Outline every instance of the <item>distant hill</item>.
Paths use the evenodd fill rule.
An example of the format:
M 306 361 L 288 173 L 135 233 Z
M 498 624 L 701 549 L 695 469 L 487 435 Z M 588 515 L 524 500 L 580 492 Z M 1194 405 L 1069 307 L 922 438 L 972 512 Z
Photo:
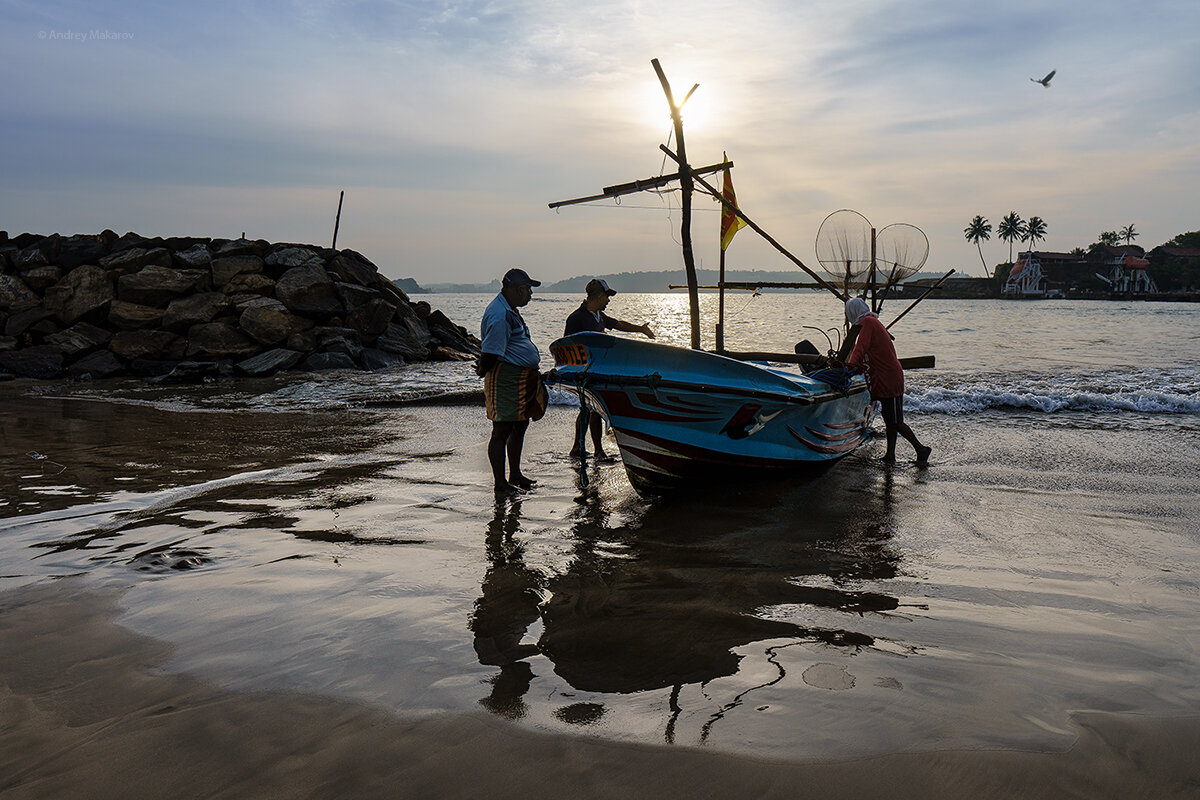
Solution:
M 422 287 L 412 278 L 401 278 L 392 280 L 395 285 L 407 294 L 422 294 L 429 293 L 430 290 Z
M 594 278 L 601 278 L 619 292 L 648 293 L 667 292 L 669 284 L 683 285 L 686 280 L 682 269 L 669 270 L 628 272 L 583 275 L 552 282 L 545 282 L 537 291 L 541 293 L 562 293 L 583 294 L 587 283 Z M 808 276 L 798 270 L 789 271 L 727 270 L 726 281 L 760 282 L 808 282 Z M 430 292 L 443 293 L 497 293 L 500 289 L 500 281 L 494 280 L 486 284 L 430 284 L 426 287 Z M 715 285 L 718 279 L 718 270 L 701 269 L 696 271 L 699 285 Z M 807 290 L 767 289 L 763 291 L 803 291 Z
M 594 278 L 603 279 L 619 292 L 646 293 L 667 292 L 669 285 L 683 285 L 686 280 L 682 269 L 611 273 L 578 276 L 553 282 L 545 282 L 537 291 L 541 293 L 560 293 L 583 294 L 587 283 Z M 726 280 L 730 282 L 761 282 L 765 283 L 810 282 L 811 277 L 797 269 L 784 271 L 744 270 L 726 270 Z M 467 284 L 433 283 L 425 287 L 426 291 L 437 293 L 498 293 L 501 287 L 498 279 L 485 284 Z M 699 285 L 716 285 L 719 271 L 713 269 L 701 269 L 696 271 Z M 942 273 L 917 273 L 909 281 L 925 278 L 940 278 Z M 763 292 L 822 291 L 805 289 L 779 289 L 765 288 Z

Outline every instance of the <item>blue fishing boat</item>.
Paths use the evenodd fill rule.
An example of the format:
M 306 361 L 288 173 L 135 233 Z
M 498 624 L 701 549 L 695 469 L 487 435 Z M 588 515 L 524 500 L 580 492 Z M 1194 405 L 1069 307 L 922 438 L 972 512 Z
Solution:
M 776 472 L 833 461 L 854 450 L 867 436 L 874 410 L 863 376 L 828 369 L 808 374 L 740 360 L 720 354 L 587 332 L 561 338 L 550 344 L 556 366 L 548 375 L 549 382 L 576 392 L 605 418 L 614 433 L 630 482 L 639 490 L 658 490 L 700 481 Z
M 895 255 L 888 273 L 877 269 L 875 230 L 869 227 L 868 244 L 851 254 L 844 248 L 849 239 L 841 230 L 829 238 L 836 244 L 825 259 L 838 266 L 840 286 L 805 265 L 739 209 L 729 180 L 730 160 L 695 169 L 687 162 L 680 106 L 657 59 L 651 61 L 671 110 L 676 150 L 660 144 L 660 150 L 678 165 L 679 171 L 607 187 L 601 193 L 548 204 L 554 209 L 679 184 L 681 212 L 680 236 L 689 300 L 691 349 L 588 332 L 560 338 L 550 345 L 555 364 L 547 381 L 573 392 L 605 418 L 614 433 L 629 478 L 638 490 L 656 490 L 706 480 L 723 480 L 828 463 L 849 454 L 866 439 L 875 409 L 864 376 L 821 367 L 845 362 L 858 330 L 850 328 L 837 352 L 822 356 L 814 347 L 797 345 L 795 353 L 733 352 L 724 346 L 724 291 L 765 288 L 824 288 L 843 303 L 857 289 L 870 297 L 872 311 L 878 311 L 889 289 L 921 265 L 902 265 Z M 701 350 L 698 289 L 691 235 L 692 191 L 703 191 L 722 204 L 722 246 L 718 285 L 711 287 L 720 291 L 714 352 Z M 738 227 L 750 227 L 812 279 L 806 283 L 743 284 L 725 281 L 725 249 Z M 718 172 L 724 175 L 724 189 L 717 190 L 704 177 Z M 915 240 L 891 236 L 898 250 L 911 250 Z

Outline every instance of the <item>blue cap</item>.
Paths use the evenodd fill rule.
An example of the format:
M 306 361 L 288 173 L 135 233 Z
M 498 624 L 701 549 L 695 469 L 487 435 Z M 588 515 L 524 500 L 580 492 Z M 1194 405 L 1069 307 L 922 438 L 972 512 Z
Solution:
M 541 282 L 533 279 L 522 269 L 518 268 L 514 268 L 507 271 L 503 277 L 502 281 L 504 285 L 519 286 L 525 286 L 536 287 L 541 285 Z

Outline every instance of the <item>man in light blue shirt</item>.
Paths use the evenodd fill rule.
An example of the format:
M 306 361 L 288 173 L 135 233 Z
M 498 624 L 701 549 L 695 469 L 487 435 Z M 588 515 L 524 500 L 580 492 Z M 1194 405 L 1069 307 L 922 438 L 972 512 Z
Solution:
M 487 415 L 493 422 L 493 431 L 487 448 L 497 495 L 529 490 L 536 482 L 521 474 L 520 463 L 524 437 L 530 420 L 541 419 L 546 410 L 547 394 L 539 372 L 540 352 L 532 342 L 528 328 L 518 309 L 528 304 L 532 297 L 532 287 L 541 285 L 520 268 L 507 271 L 502 281 L 502 291 L 486 308 L 481 322 L 482 356 L 475 370 L 485 381 L 485 399 Z M 506 455 L 509 471 L 505 477 Z

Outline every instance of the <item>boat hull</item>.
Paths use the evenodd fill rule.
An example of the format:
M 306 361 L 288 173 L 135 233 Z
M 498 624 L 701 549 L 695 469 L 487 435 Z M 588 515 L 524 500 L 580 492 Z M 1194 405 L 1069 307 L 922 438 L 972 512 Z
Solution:
M 862 376 L 852 376 L 840 387 L 816 379 L 710 353 L 583 332 L 557 340 L 550 346 L 557 362 L 549 381 L 582 395 L 611 425 L 629 478 L 638 490 L 659 490 L 687 484 L 780 472 L 827 464 L 852 452 L 867 436 L 875 409 Z

